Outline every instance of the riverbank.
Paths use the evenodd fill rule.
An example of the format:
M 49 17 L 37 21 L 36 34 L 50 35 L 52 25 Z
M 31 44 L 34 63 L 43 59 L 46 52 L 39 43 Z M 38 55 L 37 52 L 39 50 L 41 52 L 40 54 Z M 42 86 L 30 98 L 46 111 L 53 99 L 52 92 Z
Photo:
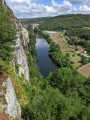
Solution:
M 40 32 L 40 35 L 45 38 L 50 45 L 49 54 L 52 59 L 57 66 L 59 67 L 63 67 L 72 68 L 72 66 L 70 62 L 69 57 L 66 53 L 66 55 L 62 54 L 62 52 L 60 46 L 54 42 L 53 41 L 48 34 L 44 33 L 45 32 Z
M 81 66 L 82 65 L 80 61 L 81 61 L 81 56 L 78 56 L 78 53 L 75 52 L 75 48 L 70 47 L 65 41 L 66 41 L 65 38 L 62 33 L 58 32 L 60 33 L 54 34 L 49 34 L 50 38 L 57 44 L 60 46 L 61 50 L 61 51 L 64 55 L 69 54 L 69 57 L 70 61 L 74 64 L 72 64 L 74 69 L 75 69 Z

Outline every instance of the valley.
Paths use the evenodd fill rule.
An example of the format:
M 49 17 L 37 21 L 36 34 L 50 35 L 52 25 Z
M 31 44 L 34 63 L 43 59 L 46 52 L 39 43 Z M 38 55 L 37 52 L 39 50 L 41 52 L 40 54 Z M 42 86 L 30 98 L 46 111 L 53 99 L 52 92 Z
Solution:
M 78 14 L 73 14 L 61 15 L 52 17 L 32 18 L 19 19 L 14 16 L 15 11 L 13 13 L 4 0 L 0 0 L 0 120 L 90 120 L 90 97 L 89 93 L 90 89 L 90 28 L 90 15 Z M 30 7 L 31 11 L 26 11 L 28 13 L 34 11 L 35 7 L 37 7 L 35 3 L 33 5 L 31 1 L 27 2 L 23 0 L 11 2 L 13 6 L 17 5 L 18 11 L 18 16 L 20 11 L 24 11 L 24 13 L 26 8 Z M 23 7 L 24 5 L 29 6 L 24 8 L 24 9 L 20 9 L 20 5 Z M 49 5 L 45 7 L 43 4 L 44 10 L 49 9 Z M 64 3 L 70 3 L 64 1 L 63 5 L 67 5 Z M 34 14 L 30 14 L 31 17 L 37 12 L 35 11 Z M 40 4 L 39 8 L 42 6 Z M 27 16 L 27 14 L 24 15 Z

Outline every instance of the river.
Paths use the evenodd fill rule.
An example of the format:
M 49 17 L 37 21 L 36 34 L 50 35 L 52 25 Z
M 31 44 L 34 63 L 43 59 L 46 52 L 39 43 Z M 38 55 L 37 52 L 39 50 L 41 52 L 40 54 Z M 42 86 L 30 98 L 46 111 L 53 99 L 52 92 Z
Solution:
M 37 61 L 38 59 L 37 63 L 38 67 L 39 67 L 40 71 L 44 78 L 46 78 L 48 76 L 49 72 L 54 72 L 57 68 L 49 56 L 49 50 L 50 46 L 44 38 L 36 38 L 36 43 L 35 47 L 37 51 Z

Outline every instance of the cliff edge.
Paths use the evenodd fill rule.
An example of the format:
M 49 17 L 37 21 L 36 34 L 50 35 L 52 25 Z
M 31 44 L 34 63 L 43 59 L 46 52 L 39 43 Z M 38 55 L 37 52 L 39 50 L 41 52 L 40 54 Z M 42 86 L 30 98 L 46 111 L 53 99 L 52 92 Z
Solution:
M 13 46 L 11 47 L 16 49 L 11 53 L 15 56 L 14 57 L 10 62 L 11 66 L 10 66 L 11 68 L 6 68 L 6 66 L 2 68 L 2 63 L 4 64 L 2 61 L 0 68 L 0 120 L 21 120 L 21 109 L 20 104 L 22 104 L 22 98 L 18 99 L 20 100 L 18 102 L 17 95 L 17 94 L 23 94 L 23 93 L 19 85 L 19 81 L 18 83 L 17 81 L 21 80 L 22 75 L 23 76 L 24 82 L 28 82 L 28 84 L 30 84 L 30 80 L 29 71 L 27 60 L 26 54 L 24 50 L 24 47 L 27 46 L 27 45 L 29 41 L 29 37 L 28 32 L 23 26 L 17 19 L 14 15 L 12 11 L 7 5 L 5 1 L 6 0 L 0 0 L 0 7 L 3 7 L 4 11 L 8 11 L 9 12 L 9 16 L 11 20 L 11 23 L 9 24 L 14 24 L 15 28 L 17 32 L 16 33 L 15 45 L 11 45 Z M 11 69 L 12 68 L 12 70 L 10 71 L 7 69 Z M 16 82 L 14 81 L 15 78 Z M 20 95 L 22 96 L 24 95 Z

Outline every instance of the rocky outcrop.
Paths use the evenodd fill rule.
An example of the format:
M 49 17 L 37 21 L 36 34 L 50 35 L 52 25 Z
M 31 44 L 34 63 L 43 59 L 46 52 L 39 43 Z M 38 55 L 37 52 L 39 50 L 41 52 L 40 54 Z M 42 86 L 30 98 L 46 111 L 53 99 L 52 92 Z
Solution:
M 29 41 L 29 37 L 28 32 L 23 26 L 21 32 L 22 41 L 24 45 L 25 47 Z
M 21 34 L 21 40 L 24 46 L 26 46 L 29 41 L 29 35 L 27 29 L 19 22 L 20 23 L 16 24 L 17 31 L 18 29 Z
M 13 120 L 13 118 L 17 119 L 17 120 L 21 118 L 21 109 L 16 97 L 14 88 L 10 79 L 11 78 L 7 78 L 2 74 L 0 78 L 0 99 L 1 97 L 0 102 L 0 113 L 4 113 L 1 115 L 6 114 L 6 116 L 10 116 L 12 119 Z M 1 117 L 4 117 L 2 116 L 0 116 L 0 119 L 1 120 Z
M 2 4 L 5 10 L 7 9 L 7 4 L 6 6 L 5 0 L 0 0 L 0 1 Z
M 14 53 L 16 57 L 16 60 L 11 61 L 11 63 L 14 67 L 15 69 L 15 63 L 20 65 L 18 72 L 18 75 L 21 76 L 22 74 L 22 72 L 25 77 L 25 81 L 29 82 L 30 83 L 29 71 L 28 67 L 27 58 L 23 47 L 24 47 L 28 44 L 29 40 L 29 36 L 28 31 L 24 28 L 26 27 L 22 27 L 24 26 L 17 20 L 17 17 L 16 19 L 12 11 L 7 5 L 5 1 L 6 0 L 0 0 L 0 1 L 2 4 L 5 10 L 7 9 L 8 10 L 10 14 L 9 13 L 12 22 L 11 23 L 15 25 L 18 32 L 17 33 L 16 45 L 14 46 L 12 46 L 18 48 Z
M 17 23 L 16 25 L 17 31 L 18 29 L 17 36 L 16 45 L 14 47 L 18 48 L 14 53 L 16 57 L 16 64 L 19 64 L 20 66 L 18 72 L 19 70 L 18 75 L 21 76 L 22 74 L 22 72 L 25 77 L 25 81 L 29 82 L 30 83 L 29 68 L 28 67 L 27 58 L 23 47 L 27 46 L 27 45 L 29 42 L 29 35 L 27 29 L 25 29 L 21 23 Z M 13 63 L 15 63 L 14 60 Z
M 30 82 L 29 71 L 28 67 L 27 58 L 22 44 L 26 45 L 28 43 L 28 39 L 29 39 L 27 30 L 25 30 L 25 28 L 21 28 L 23 29 L 24 29 L 25 33 L 24 31 L 24 34 L 21 30 L 21 34 L 19 31 L 17 34 L 16 46 L 14 47 L 18 48 L 14 53 L 16 57 L 16 64 L 19 64 L 20 66 L 18 71 L 20 72 L 18 73 L 20 77 L 22 74 L 22 72 L 25 77 L 25 80 L 28 82 Z M 20 36 L 22 33 L 23 38 L 20 38 Z M 25 35 L 26 33 L 26 37 Z
M 5 113 L 10 115 L 11 117 L 16 118 L 21 118 L 21 111 L 20 106 L 18 102 L 16 97 L 14 88 L 11 82 L 10 78 L 7 78 L 3 83 L 3 88 L 4 86 L 6 88 L 6 92 L 5 97 L 7 104 L 2 106 L 4 107 L 2 108 L 5 108 Z

